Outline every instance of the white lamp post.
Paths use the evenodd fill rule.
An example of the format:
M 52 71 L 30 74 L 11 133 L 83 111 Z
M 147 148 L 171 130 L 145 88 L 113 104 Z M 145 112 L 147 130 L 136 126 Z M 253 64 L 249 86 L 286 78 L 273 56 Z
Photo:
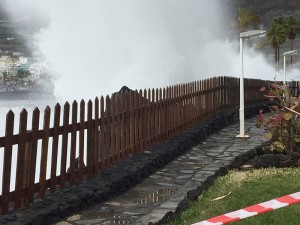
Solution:
M 298 53 L 298 50 L 290 50 L 292 51 L 288 51 L 283 53 L 284 59 L 284 84 L 286 84 L 286 56 L 289 56 L 294 55 Z
M 240 86 L 240 107 L 239 111 L 240 127 L 240 134 L 235 137 L 240 138 L 249 138 L 249 136 L 245 134 L 244 107 L 244 74 L 243 55 L 243 40 L 246 38 L 250 38 L 255 36 L 259 36 L 263 37 L 266 33 L 266 31 L 260 30 L 251 30 L 253 31 L 249 31 L 241 33 L 240 34 L 240 53 L 241 67 Z

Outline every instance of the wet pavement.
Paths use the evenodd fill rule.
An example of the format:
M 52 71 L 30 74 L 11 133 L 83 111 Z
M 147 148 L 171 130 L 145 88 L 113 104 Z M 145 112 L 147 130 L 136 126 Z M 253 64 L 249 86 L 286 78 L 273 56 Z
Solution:
M 161 169 L 157 171 L 145 180 L 121 195 L 115 197 L 106 202 L 95 205 L 79 213 L 67 218 L 63 221 L 56 223 L 56 225 L 97 225 L 130 224 L 138 225 L 158 222 L 164 217 L 167 212 L 175 210 L 180 202 L 186 197 L 188 191 L 197 188 L 205 181 L 208 176 L 212 175 L 221 167 L 229 165 L 235 157 L 256 147 L 261 145 L 263 130 L 255 127 L 255 123 L 256 117 L 245 121 L 246 133 L 250 135 L 250 139 L 236 139 L 235 136 L 239 131 L 239 122 L 222 129 L 218 132 L 212 135 L 203 142 L 189 150 L 184 154 Z

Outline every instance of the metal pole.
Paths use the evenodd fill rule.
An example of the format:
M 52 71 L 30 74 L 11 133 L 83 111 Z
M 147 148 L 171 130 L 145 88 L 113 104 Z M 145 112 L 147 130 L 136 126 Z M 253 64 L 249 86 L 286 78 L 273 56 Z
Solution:
M 240 53 L 241 67 L 240 84 L 240 107 L 239 111 L 240 127 L 240 134 L 235 137 L 239 138 L 247 138 L 250 136 L 245 135 L 245 130 L 244 107 L 244 76 L 243 53 L 243 38 L 240 38 Z
M 240 119 L 240 137 L 243 137 L 245 135 L 244 130 L 244 73 L 243 56 L 243 38 L 240 38 L 240 50 L 241 64 L 241 68 L 240 85 Z
M 284 54 L 284 84 L 286 84 L 286 57 Z

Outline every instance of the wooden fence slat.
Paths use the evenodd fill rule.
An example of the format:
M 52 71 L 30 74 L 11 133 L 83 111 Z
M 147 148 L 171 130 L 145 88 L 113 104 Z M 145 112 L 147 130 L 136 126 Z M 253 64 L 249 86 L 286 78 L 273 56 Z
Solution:
M 146 147 L 150 146 L 151 132 L 151 106 L 153 105 L 151 101 L 151 91 L 149 88 L 147 91 L 147 99 L 148 99 L 146 104 L 147 106 L 147 113 L 146 117 L 147 117 L 146 119 L 147 123 L 146 140 Z
M 40 112 L 38 108 L 35 108 L 33 112 L 32 123 L 32 129 L 31 148 L 31 152 L 30 157 L 31 155 L 30 162 L 29 181 L 29 186 L 27 200 L 28 203 L 33 203 L 34 189 L 33 189 L 35 181 L 36 165 L 38 138 L 37 134 L 39 129 L 39 122 Z
M 138 100 L 138 94 L 137 89 L 134 93 L 134 131 L 135 129 L 134 136 L 134 151 L 132 152 L 136 153 L 138 152 L 139 146 L 139 117 Z
M 159 91 L 158 96 L 157 96 L 159 100 L 157 102 L 157 107 L 158 105 L 157 112 L 157 120 L 158 124 L 156 130 L 157 128 L 157 135 L 158 139 L 157 143 L 161 143 L 160 142 L 162 139 L 162 115 L 161 117 L 162 113 L 162 109 L 163 111 L 162 105 L 163 107 L 162 103 L 163 99 L 162 101 L 162 90 L 160 87 Z
M 93 150 L 93 120 L 92 118 L 93 104 L 91 100 L 89 100 L 88 103 L 88 111 L 87 118 L 88 122 L 87 135 L 87 148 L 86 152 L 87 156 L 87 178 L 90 179 L 93 175 L 94 160 L 93 158 L 94 154 Z
M 188 117 L 187 119 L 188 123 L 188 127 L 192 126 L 191 125 L 192 120 L 191 117 L 192 119 L 191 113 L 192 105 L 191 90 L 191 83 L 187 83 L 187 87 L 188 101 L 187 105 L 188 115 L 187 113 Z
M 82 181 L 83 179 L 85 165 L 84 160 L 84 137 L 85 137 L 84 133 L 84 129 L 85 113 L 85 101 L 83 100 L 81 100 L 80 105 L 80 121 L 79 138 L 79 180 Z
M 194 108 L 193 115 L 193 125 L 195 125 L 198 121 L 197 115 L 198 113 L 197 95 L 197 83 L 195 80 L 193 83 L 193 104 Z
M 76 153 L 76 149 L 77 141 L 76 143 L 77 137 L 76 125 L 77 123 L 78 105 L 77 101 L 75 99 L 72 104 L 72 125 L 71 138 L 71 142 L 70 161 L 70 172 L 69 170 L 70 176 L 70 184 L 72 184 L 74 183 L 75 173 L 75 169 L 78 169 L 79 165 L 77 164 L 79 163 L 78 158 L 76 163 L 76 159 L 75 157 Z
M 99 145 L 100 129 L 99 131 L 100 125 L 99 108 L 99 101 L 98 97 L 96 97 L 94 103 L 95 101 L 94 110 L 95 119 L 94 134 L 94 140 L 93 144 L 94 150 L 94 157 L 93 155 L 94 161 L 94 173 L 97 174 L 99 170 L 100 166 L 99 168 L 100 163 L 99 159 L 99 155 L 100 143 Z
M 125 120 L 125 152 L 125 156 L 131 155 L 130 154 L 131 149 L 130 144 L 130 129 L 131 123 L 130 118 L 131 114 L 130 107 L 130 92 L 125 92 L 125 102 L 126 100 L 125 107 L 125 111 L 126 111 L 124 120 Z
M 144 90 L 142 102 L 143 111 L 142 114 L 142 127 L 143 131 L 142 142 L 142 149 L 146 148 L 147 146 L 147 134 L 148 126 L 147 122 L 148 116 L 148 112 L 147 114 L 148 109 L 147 102 L 149 102 L 149 100 L 147 95 L 147 91 L 145 88 Z
M 173 116 L 174 116 L 172 112 L 172 105 L 173 97 L 172 93 L 173 89 L 171 88 L 174 86 L 170 86 L 169 88 L 168 86 L 167 97 L 167 105 L 168 105 L 166 117 L 168 121 L 167 130 L 167 138 L 169 138 L 171 136 L 172 132 L 172 124 Z
M 174 119 L 174 133 L 177 134 L 178 134 L 179 130 L 179 126 L 178 128 L 179 122 L 179 111 L 178 96 L 179 98 L 178 93 L 178 85 L 175 85 L 174 90 L 174 103 L 173 107 Z
M 125 156 L 126 142 L 126 127 L 125 114 L 126 112 L 125 107 L 125 101 L 126 101 L 125 97 L 125 93 L 123 91 L 120 96 L 120 108 L 121 116 L 120 120 L 121 124 L 120 133 L 120 142 L 121 140 L 120 147 L 120 157 L 122 160 Z
M 171 115 L 169 114 L 170 102 L 171 97 L 170 96 L 170 87 L 168 87 L 166 88 L 165 97 L 165 111 L 164 115 L 165 125 L 165 129 L 164 133 L 165 135 L 164 140 L 165 140 L 169 137 L 170 133 L 170 123 Z
M 195 100 L 196 112 L 195 119 L 197 124 L 200 120 L 200 116 L 199 118 L 200 112 L 199 97 L 199 91 L 200 93 L 199 85 L 200 81 L 197 81 L 195 85 Z
M 25 139 L 27 130 L 27 126 L 28 112 L 24 109 L 23 109 L 20 114 L 19 129 L 19 143 L 18 147 L 17 166 L 16 174 L 15 193 L 15 208 L 17 209 L 23 206 L 23 197 L 25 193 L 23 193 L 23 189 L 24 187 L 28 187 L 28 174 L 24 172 L 26 171 L 24 170 L 28 171 L 28 168 L 25 169 L 25 151 L 26 141 Z
M 105 118 L 106 124 L 106 157 L 107 161 L 106 165 L 110 166 L 112 162 L 111 161 L 112 154 L 111 149 L 111 100 L 109 96 L 107 94 L 106 99 L 106 120 Z
M 161 134 L 161 140 L 165 140 L 167 135 L 166 136 L 167 120 L 166 115 L 167 107 L 167 103 L 166 99 L 167 95 L 167 89 L 165 88 L 163 88 L 163 95 L 162 99 L 163 99 L 161 103 L 161 123 L 162 127 Z
M 1 213 L 3 214 L 8 212 L 9 199 L 10 185 L 11 172 L 12 152 L 12 139 L 14 127 L 14 114 L 11 110 L 7 113 L 6 118 L 6 123 L 5 134 L 6 140 L 4 150 L 3 166 L 2 189 L 2 196 Z
M 115 127 L 116 143 L 115 147 L 116 149 L 116 162 L 118 162 L 119 161 L 121 157 L 120 158 L 121 144 L 121 125 L 122 121 L 121 119 L 122 115 L 121 110 L 121 95 L 119 94 L 117 95 L 116 96 L 116 129 Z
M 63 120 L 63 131 L 62 140 L 61 159 L 60 178 L 60 186 L 63 190 L 64 189 L 66 181 L 66 168 L 67 160 L 68 142 L 68 134 L 67 129 L 66 129 L 69 124 L 70 105 L 67 101 L 64 105 Z
M 181 90 L 182 86 L 180 83 L 177 87 L 177 102 L 176 100 L 177 108 L 178 120 L 177 124 L 178 122 L 177 128 L 178 126 L 178 132 L 182 132 L 182 101 Z
M 177 132 L 181 132 L 182 126 L 182 109 L 181 92 L 181 84 L 180 84 L 178 85 L 177 86 L 177 97 L 176 101 L 177 107 L 176 106 L 177 114 Z
M 51 110 L 49 106 L 47 106 L 44 111 L 44 116 L 43 133 L 41 158 L 40 169 L 40 177 L 39 182 L 40 186 L 39 195 L 40 198 L 44 198 L 45 197 L 46 181 L 47 162 L 48 154 L 49 133 L 50 122 L 50 118 Z
M 174 86 L 176 85 L 172 86 L 171 93 L 171 98 L 172 96 L 171 103 L 171 115 L 172 113 L 171 120 L 171 135 L 172 137 L 175 133 L 176 135 L 176 108 L 175 110 L 176 104 L 175 106 L 176 102 L 176 86 Z
M 102 95 L 100 98 L 100 114 L 101 118 L 100 135 L 100 162 L 101 169 L 104 169 L 106 167 L 105 148 L 106 150 L 105 140 L 106 142 L 105 135 L 105 127 L 106 123 L 105 122 L 104 105 L 104 98 Z
M 156 90 L 152 89 L 152 93 L 151 98 L 152 96 L 152 101 L 150 107 L 150 118 L 151 116 L 150 123 L 150 145 L 153 145 L 155 142 L 155 114 L 156 108 L 155 95 L 155 91 Z
M 141 89 L 138 94 L 138 144 L 138 152 L 140 152 L 143 148 L 143 132 L 144 134 L 143 127 L 143 98 L 143 94 Z
M 111 125 L 111 157 L 112 163 L 115 163 L 116 161 L 116 94 L 113 94 L 111 98 L 111 120 L 112 118 Z
M 53 136 L 52 149 L 51 171 L 51 175 L 50 176 L 51 179 L 50 184 L 50 191 L 52 194 L 55 190 L 55 189 L 57 182 L 56 176 L 57 166 L 58 145 L 59 137 L 59 132 L 60 118 L 61 108 L 60 104 L 56 104 L 55 106 L 54 113 L 54 128 L 53 132 L 54 132 Z
M 185 113 L 185 95 L 186 97 L 185 92 L 185 84 L 181 84 L 181 131 L 183 131 L 184 130 L 186 126 L 186 122 L 185 121 L 186 119 L 185 116 L 186 118 Z
M 130 100 L 130 106 L 129 104 L 130 110 L 130 132 L 129 130 L 130 134 L 130 154 L 133 154 L 134 152 L 134 140 L 135 134 L 134 136 L 135 132 L 135 119 L 134 102 L 134 92 L 129 92 Z

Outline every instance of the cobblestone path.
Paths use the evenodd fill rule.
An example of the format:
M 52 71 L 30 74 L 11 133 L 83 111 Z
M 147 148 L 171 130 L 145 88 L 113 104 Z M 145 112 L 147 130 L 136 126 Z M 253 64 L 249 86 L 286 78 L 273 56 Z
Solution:
M 246 133 L 250 135 L 250 139 L 236 139 L 235 136 L 239 131 L 239 122 L 222 129 L 218 132 L 212 135 L 203 142 L 189 150 L 185 154 L 181 156 L 153 174 L 142 182 L 123 194 L 113 198 L 106 202 L 94 206 L 85 210 L 80 213 L 67 218 L 63 221 L 56 223 L 58 225 L 97 225 L 128 224 L 141 225 L 159 221 L 168 211 L 174 211 L 187 194 L 189 190 L 196 189 L 209 176 L 215 173 L 219 168 L 230 164 L 235 157 L 256 147 L 261 145 L 263 130 L 255 127 L 255 122 L 256 118 L 246 120 L 245 126 L 246 128 Z

